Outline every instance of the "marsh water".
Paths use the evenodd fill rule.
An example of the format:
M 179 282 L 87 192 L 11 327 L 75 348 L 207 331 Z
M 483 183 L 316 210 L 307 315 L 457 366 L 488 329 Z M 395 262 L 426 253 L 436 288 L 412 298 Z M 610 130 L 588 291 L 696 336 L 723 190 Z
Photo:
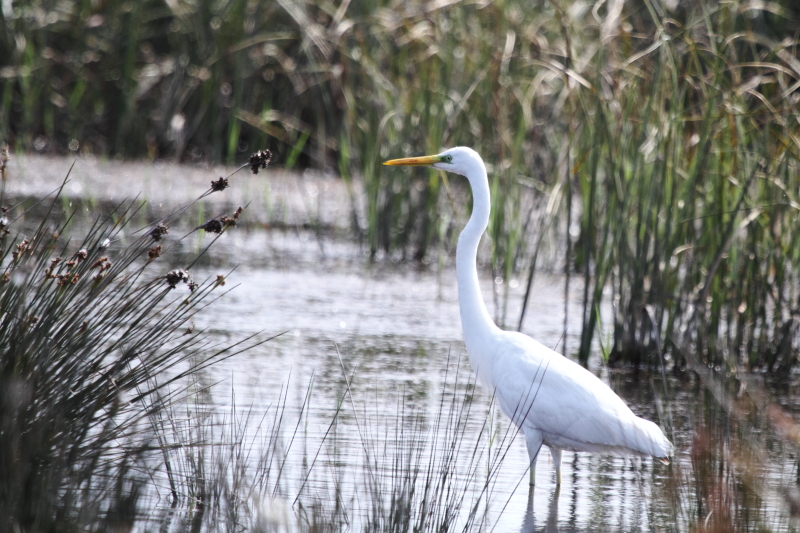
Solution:
M 229 292 L 198 317 L 195 327 L 206 330 L 214 342 L 231 342 L 253 335 L 258 339 L 275 338 L 203 371 L 200 380 L 206 400 L 221 417 L 238 412 L 252 457 L 263 453 L 270 433 L 265 427 L 278 416 L 283 419 L 280 437 L 287 452 L 279 485 L 251 495 L 251 506 L 263 505 L 270 520 L 287 525 L 302 499 L 340 498 L 349 510 L 348 530 L 363 531 L 377 488 L 393 486 L 393 471 L 428 468 L 428 458 L 441 458 L 455 427 L 460 433 L 451 483 L 459 498 L 457 524 L 465 525 L 477 509 L 481 531 L 683 531 L 716 522 L 724 510 L 741 530 L 792 530 L 791 503 L 798 477 L 796 452 L 774 422 L 742 398 L 756 389 L 766 405 L 776 405 L 790 415 L 798 411 L 795 379 L 777 385 L 749 376 L 749 391 L 738 395 L 724 386 L 714 388 L 688 371 L 658 373 L 606 368 L 598 352 L 588 366 L 623 398 L 636 414 L 663 424 L 677 451 L 671 466 L 647 460 L 564 452 L 562 488 L 556 492 L 552 463 L 546 450 L 539 456 L 536 487 L 529 490 L 525 444 L 492 402 L 491 392 L 476 387 L 462 341 L 452 258 L 443 252 L 426 265 L 396 262 L 389 256 L 370 262 L 361 246 L 346 233 L 351 201 L 339 182 L 327 176 L 282 174 L 270 177 L 242 176 L 226 199 L 207 206 L 205 216 L 249 200 L 248 215 L 256 222 L 227 233 L 213 248 L 194 277 L 227 274 Z M 78 161 L 66 191 L 89 206 L 131 197 L 140 189 L 157 211 L 198 196 L 222 170 Z M 566 291 L 563 275 L 537 274 L 522 331 L 568 355 L 578 344 L 582 291 L 574 279 Z M 30 157 L 17 160 L 7 187 L 13 194 L 39 196 L 55 188 L 72 161 Z M 524 292 L 523 279 L 493 280 L 488 270 L 482 270 L 481 279 L 489 311 L 515 325 Z M 449 404 L 469 404 L 469 410 L 445 431 L 440 420 L 453 414 Z M 198 234 L 184 242 L 188 252 L 204 246 L 205 236 Z M 507 296 L 504 310 L 495 306 L 497 289 Z M 167 506 L 166 500 L 153 502 L 155 513 Z

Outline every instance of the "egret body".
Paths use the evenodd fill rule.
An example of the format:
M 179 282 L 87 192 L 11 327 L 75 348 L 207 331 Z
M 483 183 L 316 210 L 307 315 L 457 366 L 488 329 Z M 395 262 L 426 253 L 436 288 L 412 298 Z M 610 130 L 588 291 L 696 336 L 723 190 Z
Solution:
M 556 483 L 561 484 L 561 450 L 666 458 L 672 454 L 672 445 L 655 423 L 637 417 L 607 385 L 583 367 L 521 333 L 501 330 L 493 322 L 484 303 L 479 285 L 476 261 L 479 242 L 488 225 L 490 212 L 490 190 L 485 166 L 480 156 L 468 147 L 456 147 L 435 155 L 386 161 L 385 165 L 401 165 L 428 166 L 465 176 L 470 184 L 473 196 L 473 210 L 469 220 L 459 237 L 456 256 L 456 264 L 460 311 L 464 340 L 471 364 L 481 384 L 494 392 L 502 410 L 524 434 L 530 462 L 530 484 L 534 485 L 536 459 L 543 444 L 550 449 L 556 471 Z

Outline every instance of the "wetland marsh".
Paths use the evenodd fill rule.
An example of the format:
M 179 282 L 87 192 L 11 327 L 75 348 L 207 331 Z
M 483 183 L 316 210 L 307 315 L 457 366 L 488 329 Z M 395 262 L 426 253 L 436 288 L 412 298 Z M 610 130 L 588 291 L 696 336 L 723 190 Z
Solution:
M 227 230 L 192 271 L 195 280 L 225 273 L 229 291 L 193 320 L 192 327 L 205 332 L 214 346 L 249 337 L 274 339 L 192 374 L 186 403 L 177 407 L 171 438 L 184 430 L 200 462 L 203 439 L 241 446 L 233 469 L 212 470 L 223 478 L 239 475 L 239 523 L 271 531 L 338 530 L 392 530 L 398 517 L 419 518 L 422 529 L 447 523 L 447 530 L 494 531 L 720 531 L 793 530 L 792 505 L 798 473 L 791 418 L 799 409 L 797 379 L 767 379 L 757 375 L 699 376 L 687 369 L 667 372 L 607 368 L 598 348 L 588 367 L 611 385 L 638 415 L 659 422 L 677 447 L 672 465 L 600 455 L 564 453 L 564 485 L 557 497 L 549 455 L 543 453 L 534 491 L 529 495 L 524 441 L 492 402 L 491 393 L 476 386 L 462 342 L 452 258 L 426 265 L 370 260 L 368 251 L 346 236 L 330 207 L 297 197 L 312 186 L 336 196 L 336 183 L 319 176 L 295 176 L 305 187 L 279 192 L 289 178 L 238 174 L 231 181 L 265 203 L 261 212 L 249 207 L 238 227 Z M 564 276 L 538 274 L 522 331 L 552 347 L 568 346 L 568 356 L 578 347 L 580 314 L 569 317 L 567 335 L 563 336 Z M 202 192 L 217 170 L 146 164 L 126 164 L 132 176 L 151 176 L 148 204 L 166 211 Z M 198 511 L 188 498 L 174 503 L 157 457 L 137 509 L 141 527 L 183 528 Z M 62 202 L 76 213 L 72 231 L 77 232 L 110 201 L 121 201 L 115 188 L 109 196 L 97 185 L 116 163 L 77 161 L 65 189 L 78 192 Z M 45 192 L 59 185 L 44 178 L 68 170 L 71 160 L 20 156 L 10 167 L 7 195 L 31 194 L 37 179 Z M 210 237 L 199 232 L 183 239 L 159 261 L 176 264 L 205 246 Z M 511 278 L 507 306 L 511 317 L 519 313 L 525 285 Z M 165 240 L 191 229 L 198 214 L 187 212 Z M 295 217 L 289 198 L 306 219 L 329 220 L 324 231 Z M 582 287 L 572 282 L 569 308 L 579 311 Z M 484 263 L 482 281 L 487 302 L 492 302 L 492 278 Z M 230 211 L 239 200 L 234 195 L 213 206 L 221 212 Z M 273 212 L 274 221 L 260 218 Z M 143 219 L 154 215 L 143 208 Z

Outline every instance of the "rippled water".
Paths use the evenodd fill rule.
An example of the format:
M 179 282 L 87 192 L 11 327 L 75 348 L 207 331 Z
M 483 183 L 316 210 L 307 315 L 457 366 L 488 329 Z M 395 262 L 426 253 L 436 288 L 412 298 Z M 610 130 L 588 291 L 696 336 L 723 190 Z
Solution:
M 260 331 L 270 334 L 286 331 L 284 335 L 212 369 L 210 379 L 223 382 L 216 389 L 233 388 L 237 405 L 253 405 L 257 413 L 276 401 L 281 387 L 288 384 L 290 403 L 298 407 L 313 376 L 314 388 L 304 436 L 313 452 L 319 446 L 339 401 L 346 393 L 345 372 L 352 377 L 353 404 L 338 425 L 336 462 L 348 476 L 353 491 L 363 486 L 363 446 L 397 446 L 398 411 L 415 407 L 426 413 L 429 427 L 439 411 L 442 391 L 470 391 L 472 377 L 461 338 L 456 287 L 452 268 L 418 270 L 410 265 L 368 264 L 354 245 L 326 241 L 322 249 L 311 233 L 241 232 L 215 252 L 215 258 L 235 256 L 246 259 L 230 278 L 240 285 L 218 304 L 207 325 L 216 334 L 234 338 Z M 710 438 L 731 438 L 738 426 L 691 373 L 667 374 L 666 390 L 660 376 L 622 371 L 607 372 L 598 356 L 589 366 L 615 389 L 638 415 L 659 422 L 655 399 L 661 400 L 677 453 L 672 467 L 644 460 L 564 452 L 564 484 L 556 500 L 552 463 L 546 450 L 540 455 L 536 486 L 531 498 L 527 484 L 527 455 L 522 437 L 515 438 L 506 418 L 490 405 L 490 393 L 478 390 L 472 397 L 472 416 L 467 424 L 462 461 L 468 466 L 473 445 L 489 456 L 490 442 L 481 433 L 488 416 L 498 441 L 493 446 L 507 448 L 488 497 L 486 531 L 681 531 L 697 520 L 697 513 L 708 514 L 691 478 L 697 475 L 697 426 L 708 429 Z M 553 348 L 563 343 L 564 279 L 559 276 L 538 276 L 523 331 Z M 750 516 L 757 522 L 783 523 L 783 503 L 778 496 L 796 468 L 793 457 L 766 432 L 762 435 L 771 452 L 766 479 L 774 481 Z M 512 284 L 508 316 L 515 322 L 523 292 L 522 284 Z M 572 316 L 566 340 L 568 346 L 577 347 L 578 317 Z M 486 477 L 471 480 L 473 486 L 466 500 L 478 497 Z M 580 286 L 572 286 L 570 309 L 579 310 Z M 491 280 L 484 274 L 484 297 L 491 303 Z M 298 465 L 308 458 L 308 449 L 290 459 Z M 231 395 L 218 394 L 214 400 L 223 405 Z M 725 441 L 722 449 L 731 451 L 739 444 Z M 390 458 L 398 453 L 383 448 L 381 453 Z M 462 370 L 453 378 L 459 358 Z M 324 488 L 331 481 L 316 480 Z
M 596 355 L 589 368 L 610 384 L 638 415 L 665 424 L 677 450 L 672 466 L 602 455 L 563 453 L 563 487 L 556 493 L 552 464 L 547 450 L 540 455 L 536 487 L 531 493 L 527 485 L 527 456 L 523 441 L 491 402 L 490 391 L 475 390 L 461 335 L 454 269 L 448 256 L 425 268 L 388 261 L 370 263 L 355 243 L 296 228 L 303 208 L 335 227 L 346 209 L 330 214 L 314 211 L 306 199 L 282 200 L 274 184 L 252 181 L 247 186 L 263 204 L 253 215 L 264 225 L 289 227 L 285 230 L 241 228 L 226 233 L 194 275 L 195 279 L 227 272 L 229 293 L 197 318 L 196 327 L 207 330 L 212 340 L 235 341 L 254 334 L 258 339 L 280 336 L 205 370 L 201 381 L 211 386 L 211 400 L 217 413 L 247 412 L 245 433 L 254 458 L 265 452 L 265 429 L 279 411 L 284 418 L 280 435 L 290 452 L 282 469 L 280 491 L 253 493 L 251 505 L 278 506 L 277 516 L 292 516 L 299 497 L 326 500 L 337 486 L 350 511 L 350 530 L 362 531 L 364 511 L 373 505 L 369 483 L 390 480 L 407 447 L 419 446 L 424 459 L 449 442 L 444 433 L 435 431 L 439 414 L 447 415 L 450 397 L 469 407 L 469 415 L 460 420 L 454 486 L 463 492 L 460 523 L 464 524 L 471 509 L 486 515 L 483 531 L 684 531 L 696 524 L 715 524 L 722 512 L 732 511 L 730 523 L 742 525 L 741 530 L 786 530 L 792 524 L 789 494 L 798 476 L 796 453 L 774 421 L 745 401 L 748 392 L 713 389 L 689 371 L 662 375 L 607 370 Z M 549 347 L 578 346 L 581 290 L 574 282 L 569 293 L 570 326 L 564 337 L 564 278 L 538 273 L 523 330 Z M 521 280 L 508 280 L 494 287 L 487 270 L 480 275 L 490 311 L 495 311 L 492 289 L 508 290 L 507 322 L 516 323 L 524 288 Z M 797 384 L 793 380 L 765 389 L 751 376 L 751 390 L 770 390 L 762 405 L 778 404 L 789 414 L 797 412 Z M 333 181 L 310 177 L 299 192 L 333 190 L 333 196 L 345 201 Z M 17 182 L 18 195 L 46 191 L 52 181 L 30 182 Z M 206 187 L 170 182 L 171 194 L 191 196 Z M 93 168 L 76 170 L 81 193 L 98 189 L 88 180 Z M 199 236 L 188 238 L 184 253 L 208 241 Z M 165 173 L 176 169 L 160 169 L 149 183 L 166 183 Z M 29 161 L 14 170 L 21 174 L 43 163 Z M 112 200 L 115 189 L 107 186 L 99 196 Z M 263 214 L 267 211 L 284 215 L 281 224 Z M 221 210 L 237 204 L 236 200 L 214 207 Z M 280 187 L 294 188 L 286 176 Z M 490 467 L 496 457 L 503 457 L 496 469 Z
M 470 386 L 472 378 L 461 336 L 455 279 L 448 268 L 439 273 L 405 266 L 366 263 L 353 245 L 326 243 L 323 257 L 313 236 L 279 232 L 253 232 L 235 237 L 231 248 L 241 250 L 240 257 L 253 255 L 230 278 L 240 285 L 216 305 L 208 325 L 214 333 L 233 339 L 260 331 L 269 334 L 286 331 L 281 337 L 213 368 L 210 378 L 233 386 L 237 405 L 253 405 L 257 411 L 275 401 L 281 386 L 288 383 L 296 408 L 309 381 L 314 377 L 313 405 L 319 406 L 308 427 L 313 442 L 326 430 L 338 399 L 345 393 L 343 365 L 351 376 L 355 408 L 378 439 L 395 434 L 398 396 L 404 396 L 407 402 L 425 405 L 432 420 L 436 415 L 448 365 L 453 374 L 459 357 L 463 361 L 457 383 L 449 382 L 455 390 Z M 527 506 L 527 456 L 522 439 L 509 446 L 492 498 L 498 512 L 490 513 L 500 531 L 521 527 Z M 524 330 L 552 347 L 563 341 L 563 279 L 543 276 L 538 281 Z M 577 456 L 574 460 L 566 453 L 564 463 L 565 491 L 591 486 L 593 469 L 608 470 L 609 483 L 625 486 L 638 476 L 623 459 Z M 475 395 L 470 438 L 475 441 L 489 410 L 490 394 L 482 391 Z M 541 455 L 536 498 L 546 501 L 553 489 L 553 474 L 548 453 Z M 575 492 L 574 513 L 590 521 L 595 496 Z M 601 498 L 596 501 L 612 506 L 608 512 L 624 512 L 627 521 L 638 521 L 631 510 L 613 510 L 623 502 Z M 514 284 L 509 316 L 515 316 L 523 291 L 521 284 Z M 508 423 L 498 412 L 493 413 L 500 432 L 508 431 Z M 348 442 L 358 455 L 360 438 Z M 575 286 L 572 296 L 577 300 L 581 291 Z M 354 418 L 345 418 L 345 424 L 356 425 Z M 487 279 L 487 300 L 492 298 Z M 216 401 L 225 402 L 227 398 L 221 394 Z M 348 432 L 340 426 L 340 434 Z

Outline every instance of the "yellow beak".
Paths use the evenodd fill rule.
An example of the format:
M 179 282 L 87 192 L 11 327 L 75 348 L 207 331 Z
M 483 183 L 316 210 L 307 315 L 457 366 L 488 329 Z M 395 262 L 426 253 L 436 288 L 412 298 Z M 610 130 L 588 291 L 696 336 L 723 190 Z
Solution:
M 414 157 L 390 160 L 383 163 L 384 165 L 393 166 L 430 166 L 441 161 L 441 157 L 437 155 L 430 156 Z

